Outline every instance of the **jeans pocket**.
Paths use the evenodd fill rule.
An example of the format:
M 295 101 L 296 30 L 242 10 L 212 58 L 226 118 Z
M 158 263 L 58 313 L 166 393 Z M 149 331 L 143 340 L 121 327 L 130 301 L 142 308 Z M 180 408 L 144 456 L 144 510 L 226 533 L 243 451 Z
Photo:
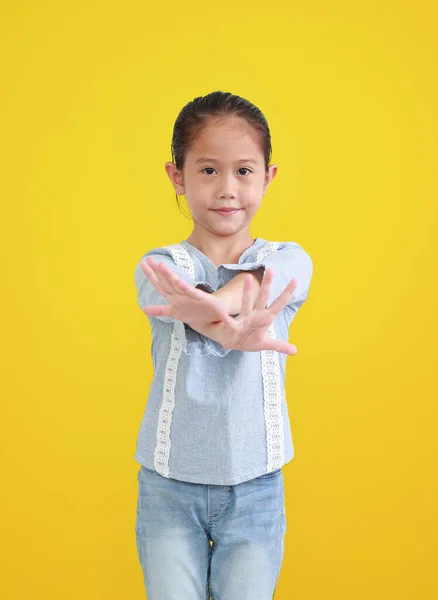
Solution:
M 157 472 L 153 469 L 146 467 L 143 465 L 141 465 L 139 473 L 140 474 L 141 472 L 149 474 L 157 474 Z
M 262 475 L 256 478 L 256 480 L 261 480 L 272 479 L 280 475 L 282 471 L 282 469 L 280 468 Z

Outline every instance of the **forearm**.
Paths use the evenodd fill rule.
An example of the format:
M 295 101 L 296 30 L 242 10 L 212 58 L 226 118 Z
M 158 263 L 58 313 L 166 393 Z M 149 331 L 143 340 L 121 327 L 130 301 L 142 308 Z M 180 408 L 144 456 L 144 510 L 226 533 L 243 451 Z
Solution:
M 228 305 L 228 315 L 235 315 L 240 313 L 241 307 L 243 288 L 244 280 L 245 276 L 249 274 L 253 276 L 252 289 L 254 302 L 259 292 L 264 272 L 264 268 L 254 270 L 241 272 L 236 275 L 226 284 L 213 293 Z

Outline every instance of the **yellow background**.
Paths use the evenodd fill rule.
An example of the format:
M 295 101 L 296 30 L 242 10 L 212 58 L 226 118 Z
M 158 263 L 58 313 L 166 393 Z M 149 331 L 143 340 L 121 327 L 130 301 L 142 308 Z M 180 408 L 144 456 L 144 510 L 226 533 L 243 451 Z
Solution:
M 437 281 L 437 13 L 433 0 L 246 3 L 165 2 L 154 5 L 145 1 L 105 2 L 4 2 L 1 23 L 1 276 L 2 358 L 0 595 L 3 600 L 45 599 L 140 600 L 145 594 L 134 534 L 138 465 L 132 458 L 152 374 L 149 323 L 137 305 L 133 274 L 137 262 L 148 249 L 188 238 L 192 224 L 177 209 L 174 191 L 164 171 L 175 117 L 187 101 L 217 89 L 242 95 L 260 107 L 269 121 L 273 140 L 273 160 L 280 168 L 251 227 L 252 236 L 299 242 L 313 258 L 314 272 L 310 296 L 290 328 L 290 340 L 300 351 L 287 361 L 287 393 L 296 457 L 284 468 L 287 521 L 285 554 L 275 600 L 428 599 L 437 598 Z

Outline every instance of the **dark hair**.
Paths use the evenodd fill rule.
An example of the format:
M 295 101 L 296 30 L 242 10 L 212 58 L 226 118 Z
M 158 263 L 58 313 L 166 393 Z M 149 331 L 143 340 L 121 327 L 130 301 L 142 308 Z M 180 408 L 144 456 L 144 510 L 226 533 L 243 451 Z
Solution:
M 174 124 L 171 147 L 172 160 L 179 171 L 183 168 L 186 154 L 190 148 L 197 136 L 206 125 L 209 117 L 216 116 L 225 118 L 229 116 L 243 118 L 256 131 L 261 145 L 267 172 L 272 153 L 271 137 L 269 127 L 266 119 L 262 112 L 253 104 L 240 96 L 218 90 L 203 96 L 196 97 L 182 108 Z M 176 195 L 177 204 L 180 209 L 178 194 Z

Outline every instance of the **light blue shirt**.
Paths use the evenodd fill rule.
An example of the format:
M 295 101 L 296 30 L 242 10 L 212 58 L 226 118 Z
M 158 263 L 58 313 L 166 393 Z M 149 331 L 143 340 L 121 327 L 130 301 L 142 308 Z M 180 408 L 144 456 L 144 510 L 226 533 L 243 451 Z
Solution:
M 138 435 L 134 457 L 137 462 L 167 477 L 194 483 L 232 485 L 257 477 L 281 467 L 294 457 L 294 449 L 284 387 L 286 354 L 268 350 L 253 352 L 226 349 L 219 343 L 198 333 L 186 324 L 170 317 L 154 317 L 147 315 L 152 329 L 152 356 L 154 373 Z M 158 262 L 163 261 L 183 280 L 210 293 L 222 287 L 239 272 L 271 267 L 274 271 L 268 306 L 278 297 L 293 277 L 297 278 L 298 285 L 285 308 L 277 315 L 268 332 L 273 338 L 288 341 L 290 323 L 308 296 L 313 269 L 312 259 L 299 244 L 294 242 L 271 242 L 259 237 L 243 253 L 236 264 L 215 265 L 208 257 L 186 240 L 148 251 L 137 264 L 134 275 L 139 307 L 170 304 L 153 286 L 141 268 L 140 262 L 151 255 Z

